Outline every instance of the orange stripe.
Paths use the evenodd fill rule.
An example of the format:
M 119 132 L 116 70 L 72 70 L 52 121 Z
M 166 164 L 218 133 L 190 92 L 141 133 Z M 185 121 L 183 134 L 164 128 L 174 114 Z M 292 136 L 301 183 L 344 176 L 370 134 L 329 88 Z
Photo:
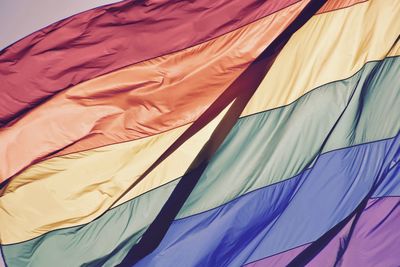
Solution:
M 274 22 L 282 20 L 282 15 L 295 14 L 304 3 L 300 2 L 274 14 L 213 40 L 179 52 L 136 64 L 78 85 L 57 96 L 32 111 L 12 126 L 1 131 L 0 136 L 0 178 L 4 180 L 35 161 L 67 146 L 60 154 L 70 153 L 119 142 L 137 139 L 162 132 L 194 121 L 246 68 L 265 48 L 287 24 Z
M 331 11 L 348 7 L 352 6 L 359 3 L 367 2 L 369 0 L 330 0 L 332 1 L 327 1 L 317 13 L 318 14 L 319 14 Z
M 0 181 L 7 179 L 32 163 L 50 155 L 62 155 L 116 143 L 138 139 L 163 132 L 192 122 L 235 80 L 268 44 L 273 37 L 284 26 L 270 23 L 282 15 L 294 12 L 302 3 L 298 3 L 281 11 L 213 40 L 179 52 L 133 65 L 73 87 L 32 111 L 12 126 L 0 131 Z M 338 9 L 359 1 L 333 1 L 329 2 L 320 10 Z

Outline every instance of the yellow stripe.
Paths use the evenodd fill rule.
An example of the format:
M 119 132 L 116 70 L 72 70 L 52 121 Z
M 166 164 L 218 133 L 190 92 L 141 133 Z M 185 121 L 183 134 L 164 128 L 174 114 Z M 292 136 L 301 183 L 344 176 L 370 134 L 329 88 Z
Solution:
M 67 154 L 144 137 L 186 124 L 201 114 L 210 102 L 216 99 L 245 69 L 285 27 L 285 23 L 274 22 L 276 16 L 280 16 L 282 12 L 293 15 L 305 5 L 303 0 L 271 16 L 261 19 L 214 39 L 183 50 L 126 67 L 71 87 L 31 111 L 10 126 L 0 130 L 0 181 L 8 179 L 36 160 L 64 147 L 62 153 Z M 215 77 L 209 79 L 203 77 Z
M 400 54 L 400 41 L 396 41 L 398 42 L 396 43 L 388 54 L 387 56 L 390 57 L 396 56 Z M 399 34 L 400 36 L 400 33 Z
M 134 141 L 112 145 L 88 151 L 76 153 L 51 159 L 35 165 L 13 179 L 9 187 L 0 199 L 0 219 L 1 239 L 2 244 L 12 243 L 31 238 L 51 230 L 89 222 L 109 208 L 112 203 L 187 129 L 191 125 L 187 125 L 158 135 Z M 197 153 L 206 142 L 226 111 L 225 109 L 220 115 L 185 143 L 167 159 L 162 164 L 131 191 L 130 196 L 135 196 L 159 185 L 166 177 L 173 178 L 181 175 L 194 159 Z
M 266 110 L 292 102 L 309 90 L 330 82 L 343 79 L 350 76 L 356 72 L 368 61 L 382 59 L 386 56 L 400 32 L 400 26 L 399 11 L 400 1 L 382 0 L 376 0 L 359 4 L 352 7 L 318 15 L 314 17 L 294 35 L 279 56 L 245 109 L 243 115 L 253 114 L 261 110 Z
M 13 179 L 8 189 L 0 199 L 0 216 L 1 242 L 5 244 L 23 241 L 40 235 L 48 231 L 89 222 L 108 209 L 111 203 L 182 133 L 189 126 L 185 126 L 151 137 L 51 159 L 33 166 Z M 357 5 L 353 7 L 316 16 L 297 32 L 286 46 L 243 113 L 245 115 L 288 104 L 315 87 L 331 81 L 347 78 L 356 72 L 367 61 L 383 59 L 399 34 L 399 26 L 397 15 L 400 10 L 400 5 L 383 0 L 379 0 Z M 119 201 L 117 205 L 183 175 L 192 161 L 221 119 L 221 115 L 190 139 L 156 168 L 140 183 Z

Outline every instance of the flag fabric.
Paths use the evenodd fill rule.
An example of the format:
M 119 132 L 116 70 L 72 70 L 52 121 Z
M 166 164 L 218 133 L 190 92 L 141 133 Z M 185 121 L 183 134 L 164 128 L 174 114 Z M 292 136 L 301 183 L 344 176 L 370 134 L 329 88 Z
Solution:
M 0 100 L 0 265 L 11 266 L 382 266 L 399 266 L 400 228 L 400 57 L 400 1 L 384 0 L 269 0 L 125 1 L 89 10 L 52 24 L 3 49 L 0 54 L 1 95 Z

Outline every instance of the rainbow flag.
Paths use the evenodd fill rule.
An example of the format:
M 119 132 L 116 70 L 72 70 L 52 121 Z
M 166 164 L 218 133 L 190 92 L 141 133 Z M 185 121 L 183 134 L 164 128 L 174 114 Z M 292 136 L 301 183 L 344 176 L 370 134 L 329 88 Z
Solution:
M 191 1 L 159 0 L 125 0 L 97 7 L 55 22 L 4 48 L 0 53 L 0 266 L 74 267 L 79 266 L 247 266 L 374 266 L 388 267 L 400 265 L 400 0 L 203 0 Z

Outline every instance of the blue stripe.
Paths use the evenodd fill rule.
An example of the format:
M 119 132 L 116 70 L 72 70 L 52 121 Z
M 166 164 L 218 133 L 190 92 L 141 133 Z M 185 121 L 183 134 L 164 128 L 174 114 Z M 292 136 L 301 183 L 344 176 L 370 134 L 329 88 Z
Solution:
M 215 209 L 179 220 L 174 221 L 167 234 L 158 248 L 135 266 L 176 266 L 178 262 L 180 266 L 238 266 L 314 241 L 352 212 L 371 189 L 374 182 L 381 177 L 382 168 L 387 169 L 386 178 L 374 196 L 381 196 L 385 192 L 400 190 L 400 179 L 394 180 L 395 171 L 399 175 L 399 170 L 393 171 L 398 157 L 392 155 L 393 151 L 399 152 L 400 141 L 398 137 L 392 139 L 356 146 L 327 153 L 321 156 L 312 168 L 305 171 L 291 179 L 251 192 L 229 203 Z

